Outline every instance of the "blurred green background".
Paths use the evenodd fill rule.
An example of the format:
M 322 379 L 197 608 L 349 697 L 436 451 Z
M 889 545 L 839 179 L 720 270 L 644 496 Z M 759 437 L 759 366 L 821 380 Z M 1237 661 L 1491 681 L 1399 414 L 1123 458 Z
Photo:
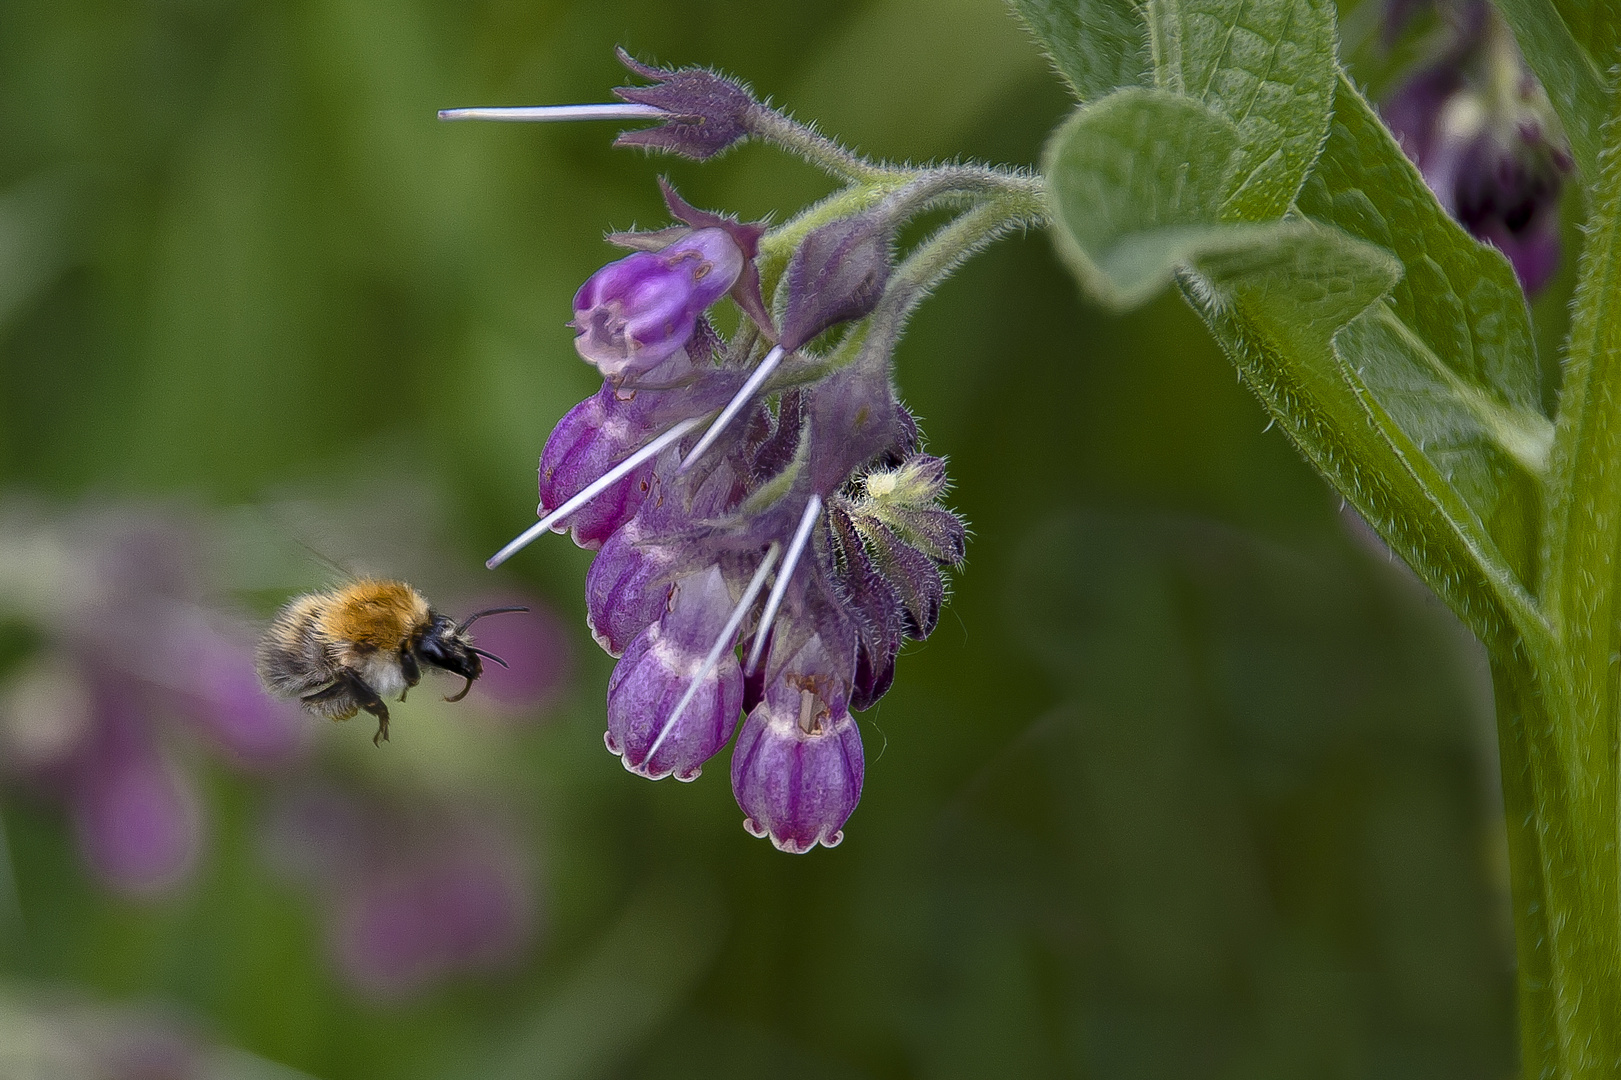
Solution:
M 898 354 L 898 381 L 936 453 L 947 454 L 974 540 L 937 634 L 902 657 L 894 690 L 860 721 L 868 753 L 867 791 L 839 849 L 791 858 L 744 833 L 721 757 L 690 787 L 630 777 L 600 744 L 608 662 L 584 632 L 582 582 L 589 555 L 554 537 L 514 559 L 509 579 L 552 601 L 574 636 L 575 674 L 568 700 L 535 725 L 501 739 L 447 726 L 448 709 L 398 707 L 393 744 L 375 752 L 359 722 L 336 729 L 323 768 L 497 797 L 522 824 L 539 884 L 532 934 L 510 965 L 383 1002 L 353 992 L 332 972 L 318 904 L 267 869 L 261 833 L 269 791 L 286 782 L 203 763 L 207 846 L 185 887 L 146 902 L 106 894 L 82 868 L 60 806 L 20 788 L 0 796 L 11 870 L 0 918 L 0 1027 L 49 993 L 112 1007 L 162 1005 L 217 1042 L 321 1078 L 558 1077 L 1491 1077 L 1513 1070 L 1512 966 L 1489 691 L 1482 662 L 1455 622 L 1345 517 L 1174 296 L 1121 319 L 1085 306 L 1039 233 L 1007 240 L 969 266 L 924 308 Z M 665 221 L 652 178 L 665 171 L 693 203 L 779 219 L 830 188 L 817 173 L 755 145 L 704 166 L 609 149 L 613 126 L 438 125 L 439 106 L 595 101 L 625 79 L 610 50 L 720 68 L 870 154 L 910 160 L 963 156 L 1030 164 L 1070 103 L 1033 45 L 995 0 L 835 0 L 828 2 L 4 0 L 0 23 L 0 487 L 59 505 L 178 498 L 221 512 L 313 499 L 306 541 L 329 535 L 321 520 L 404 488 L 432 491 L 439 523 L 415 520 L 400 500 L 373 534 L 437 537 L 432 555 L 458 581 L 532 519 L 536 457 L 553 422 L 594 386 L 563 325 L 574 287 L 612 254 L 603 231 Z M 399 559 L 356 543 L 328 554 L 404 574 Z M 1537 306 L 1545 343 L 1559 340 L 1563 285 Z M 263 616 L 282 595 L 236 597 Z

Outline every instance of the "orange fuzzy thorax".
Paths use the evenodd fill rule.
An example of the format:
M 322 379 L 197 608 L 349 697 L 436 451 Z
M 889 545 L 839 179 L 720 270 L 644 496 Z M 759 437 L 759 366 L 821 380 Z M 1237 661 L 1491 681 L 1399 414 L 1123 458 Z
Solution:
M 409 585 L 399 581 L 364 579 L 335 590 L 333 600 L 319 620 L 319 628 L 327 640 L 346 642 L 358 647 L 395 651 L 416 631 L 428 625 L 431 615 L 427 601 Z

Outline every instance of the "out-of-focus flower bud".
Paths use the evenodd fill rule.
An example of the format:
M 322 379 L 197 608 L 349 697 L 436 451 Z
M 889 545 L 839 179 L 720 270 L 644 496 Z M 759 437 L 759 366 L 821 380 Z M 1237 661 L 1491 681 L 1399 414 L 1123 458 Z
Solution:
M 734 794 L 746 816 L 745 827 L 754 836 L 768 837 L 779 850 L 803 854 L 819 844 L 831 848 L 843 840 L 842 828 L 859 801 L 864 775 L 864 758 L 859 732 L 846 707 L 847 689 L 835 669 L 839 666 L 823 650 L 820 637 L 813 637 L 767 688 L 764 700 L 748 715 L 733 751 L 731 772 Z
M 332 930 L 334 958 L 345 981 L 368 996 L 383 999 L 405 998 L 450 975 L 496 969 L 515 956 L 527 940 L 533 905 L 510 854 L 470 836 L 452 842 L 442 842 L 376 874 L 356 878 L 338 903 Z
M 1556 272 L 1560 261 L 1559 198 L 1574 163 L 1545 91 L 1526 66 L 1502 19 L 1483 4 L 1471 3 L 1461 9 L 1450 47 L 1439 59 L 1412 75 L 1382 109 L 1387 123 L 1444 207 L 1475 237 L 1498 248 L 1508 257 L 1528 295 L 1540 290 Z
M 272 767 L 294 759 L 307 744 L 310 729 L 305 718 L 295 705 L 268 697 L 258 683 L 251 646 L 231 641 L 200 624 L 198 632 L 175 642 L 185 660 L 186 691 L 180 701 L 201 728 L 240 765 L 255 768 Z
M 710 158 L 747 135 L 749 116 L 756 103 L 750 93 L 737 83 L 702 68 L 663 69 L 639 63 L 622 48 L 617 50 L 620 61 L 636 75 L 655 83 L 651 86 L 616 88 L 615 94 L 624 101 L 656 107 L 670 115 L 658 126 L 620 134 L 615 145 L 643 147 L 662 150 L 698 160 Z
M 343 982 L 367 997 L 388 1001 L 403 1000 L 453 976 L 493 971 L 518 960 L 533 935 L 538 916 L 532 869 L 520 844 L 484 807 L 391 803 L 321 786 L 284 792 L 273 804 L 264 830 L 265 852 L 279 877 L 314 891 L 327 910 L 326 926 L 331 957 Z
M 707 228 L 690 231 L 659 251 L 638 251 L 598 270 L 581 286 L 573 301 L 576 351 L 599 369 L 605 378 L 616 381 L 647 373 L 686 348 L 704 311 L 729 291 L 744 268 L 745 255 L 726 229 Z
M 125 722 L 110 722 L 77 768 L 73 786 L 73 815 L 80 848 L 91 869 L 111 888 L 131 895 L 148 896 L 163 892 L 184 878 L 196 859 L 201 841 L 200 804 L 190 779 L 143 737 L 139 722 L 132 717 Z M 131 706 L 104 694 L 103 708 L 127 709 Z
M 571 636 L 550 604 L 533 596 L 507 592 L 487 594 L 463 603 L 458 610 L 474 611 L 514 606 L 528 607 L 528 612 L 515 612 L 479 623 L 478 645 L 506 661 L 506 665 L 485 664 L 483 677 L 475 684 L 472 695 L 506 713 L 532 716 L 542 713 L 564 693 L 571 679 L 573 663 Z
M 698 686 L 692 686 L 726 623 L 734 602 L 718 566 L 679 579 L 669 613 L 640 634 L 627 649 L 611 677 L 608 694 L 608 730 L 604 739 L 610 751 L 620 756 L 627 770 L 656 780 L 670 774 L 686 782 L 697 778 L 703 764 L 727 743 L 735 730 L 742 702 L 742 673 L 737 659 L 728 648 Z

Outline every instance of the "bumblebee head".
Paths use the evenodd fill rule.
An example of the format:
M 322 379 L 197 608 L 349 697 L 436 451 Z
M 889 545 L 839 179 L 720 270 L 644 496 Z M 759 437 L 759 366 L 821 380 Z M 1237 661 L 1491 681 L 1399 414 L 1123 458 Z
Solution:
M 499 657 L 476 647 L 467 631 L 473 622 L 482 617 L 493 614 L 528 611 L 526 607 L 503 607 L 474 613 L 458 624 L 445 615 L 434 613 L 429 627 L 417 644 L 414 650 L 421 661 L 463 677 L 467 682 L 460 692 L 445 699 L 452 702 L 462 700 L 470 690 L 473 684 L 483 673 L 483 658 L 487 658 L 506 668 L 506 662 Z

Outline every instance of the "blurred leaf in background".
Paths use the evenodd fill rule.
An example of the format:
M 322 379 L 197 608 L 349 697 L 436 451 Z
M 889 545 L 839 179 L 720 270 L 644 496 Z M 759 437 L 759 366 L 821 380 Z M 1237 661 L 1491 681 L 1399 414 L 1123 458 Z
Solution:
M 692 201 L 758 218 L 825 193 L 823 178 L 754 146 L 702 167 L 609 150 L 613 128 L 438 127 L 439 106 L 598 100 L 624 77 L 610 50 L 723 69 L 869 153 L 895 158 L 970 156 L 1032 165 L 1070 98 L 1017 24 L 995 0 L 636 3 L 162 0 L 136 5 L 8 0 L 0 11 L 0 350 L 0 484 L 62 514 L 110 502 L 197 507 L 225 603 L 257 616 L 329 577 L 294 541 L 360 570 L 404 575 L 446 608 L 516 588 L 563 613 L 550 652 L 574 657 L 546 707 L 463 711 L 414 694 L 383 751 L 354 725 L 319 725 L 319 748 L 266 779 L 186 750 L 209 838 L 184 886 L 146 900 L 110 896 L 84 871 L 61 805 L 8 787 L 0 797 L 17 905 L 0 923 L 0 976 L 25 996 L 50 987 L 115 1008 L 162 1003 L 222 1045 L 320 1077 L 1224 1077 L 1505 1075 L 1512 1063 L 1511 991 L 1493 760 L 1474 663 L 1450 620 L 1346 534 L 1336 502 L 1274 431 L 1197 322 L 1171 299 L 1121 318 L 1083 306 L 1042 235 L 1007 242 L 964 270 L 920 314 L 898 357 L 901 392 L 958 478 L 953 498 L 976 532 L 938 634 L 903 660 L 894 692 L 861 719 L 869 755 L 866 795 L 838 850 L 791 859 L 748 837 L 720 771 L 681 786 L 628 776 L 601 746 L 607 666 L 583 627 L 583 555 L 558 538 L 529 550 L 492 589 L 478 564 L 533 514 L 536 459 L 547 430 L 594 382 L 563 326 L 576 285 L 610 256 L 603 230 L 664 222 L 653 177 L 666 170 Z M 366 829 L 373 851 L 404 851 L 411 818 L 475 792 L 502 803 L 488 818 L 533 871 L 522 943 L 503 962 L 396 996 L 355 993 L 327 955 L 338 895 L 279 876 L 265 848 L 279 798 L 330 783 L 401 815 L 399 830 Z M 9 622 L 0 637 L 1 678 L 20 671 L 41 643 Z M 1564 304 L 1557 279 L 1537 305 L 1541 335 Z

